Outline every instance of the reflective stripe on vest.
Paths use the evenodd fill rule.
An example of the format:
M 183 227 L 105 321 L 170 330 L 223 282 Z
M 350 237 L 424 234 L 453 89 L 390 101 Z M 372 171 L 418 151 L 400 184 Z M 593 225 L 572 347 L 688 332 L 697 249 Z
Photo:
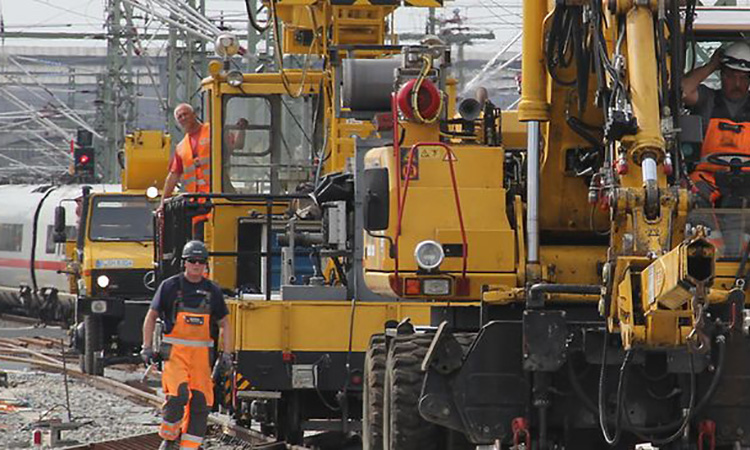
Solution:
M 185 183 L 185 189 L 190 193 L 206 193 L 210 192 L 210 128 L 208 124 L 202 124 L 199 133 L 197 149 L 192 149 L 189 135 L 186 135 L 178 145 L 176 151 L 177 155 L 181 158 L 183 165 L 183 180 Z

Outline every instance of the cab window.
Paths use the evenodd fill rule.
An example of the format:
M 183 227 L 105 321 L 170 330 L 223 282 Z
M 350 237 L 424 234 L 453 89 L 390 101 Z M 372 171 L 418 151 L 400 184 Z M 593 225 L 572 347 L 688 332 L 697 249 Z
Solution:
M 152 212 L 155 206 L 144 197 L 109 196 L 94 197 L 92 202 L 89 234 L 89 238 L 94 241 L 149 241 L 153 239 L 153 225 Z
M 257 96 L 232 96 L 225 99 L 222 133 L 223 187 L 225 192 L 250 193 L 270 193 L 270 176 L 272 160 L 271 156 L 272 152 L 272 103 L 269 98 Z

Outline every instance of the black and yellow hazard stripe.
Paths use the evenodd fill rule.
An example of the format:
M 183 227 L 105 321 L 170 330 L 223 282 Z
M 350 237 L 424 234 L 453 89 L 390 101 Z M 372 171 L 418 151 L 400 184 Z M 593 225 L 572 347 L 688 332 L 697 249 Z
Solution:
M 227 376 L 224 383 L 224 405 L 231 405 L 233 401 L 232 378 Z M 235 371 L 234 378 L 235 385 L 237 391 L 249 390 L 250 386 L 250 382 L 246 379 L 239 373 Z

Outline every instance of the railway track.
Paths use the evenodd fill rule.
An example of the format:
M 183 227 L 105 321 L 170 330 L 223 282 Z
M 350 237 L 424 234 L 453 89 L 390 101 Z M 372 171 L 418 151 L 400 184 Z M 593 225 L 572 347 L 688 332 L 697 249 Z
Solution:
M 0 361 L 4 361 L 29 365 L 42 370 L 63 373 L 65 377 L 75 378 L 97 389 L 103 390 L 138 403 L 156 408 L 160 408 L 164 400 L 163 396 L 112 378 L 88 375 L 82 372 L 78 367 L 76 354 L 67 352 L 66 342 L 58 338 L 20 336 L 22 337 L 0 337 Z M 305 450 L 305 447 L 287 445 L 251 429 L 237 425 L 227 416 L 212 414 L 209 418 L 209 423 L 216 434 L 217 432 L 241 448 Z M 154 432 L 110 441 L 84 444 L 66 448 L 71 450 L 76 449 L 121 450 L 138 449 L 145 450 L 158 448 L 160 440 Z M 33 324 L 33 322 L 22 320 L 13 320 L 19 325 L 24 326 Z M 6 322 L 10 320 L 7 316 L 2 316 L 2 320 Z

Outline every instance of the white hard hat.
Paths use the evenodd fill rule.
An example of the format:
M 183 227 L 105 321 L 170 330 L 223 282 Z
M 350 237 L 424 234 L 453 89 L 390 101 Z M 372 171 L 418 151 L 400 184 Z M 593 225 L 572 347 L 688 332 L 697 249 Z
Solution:
M 726 67 L 744 72 L 750 72 L 750 45 L 743 41 L 734 43 L 727 48 L 722 56 L 721 63 Z

